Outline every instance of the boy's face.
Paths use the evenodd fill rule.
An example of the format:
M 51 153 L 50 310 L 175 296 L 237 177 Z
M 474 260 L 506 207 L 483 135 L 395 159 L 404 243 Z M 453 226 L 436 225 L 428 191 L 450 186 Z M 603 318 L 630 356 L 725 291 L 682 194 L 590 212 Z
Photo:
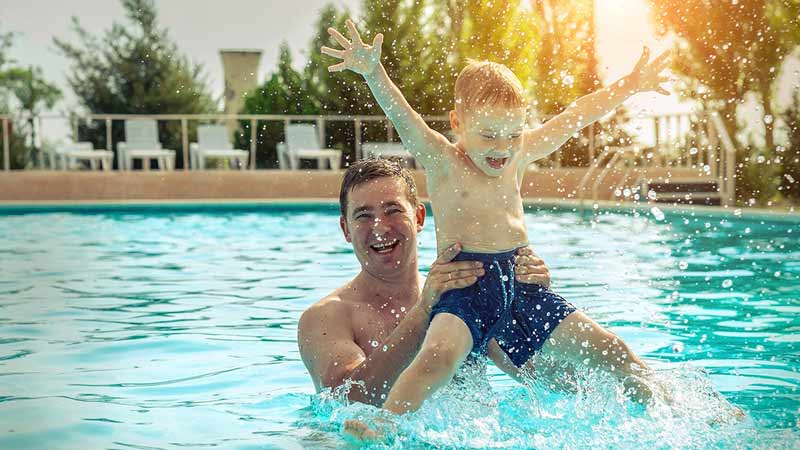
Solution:
M 486 106 L 468 112 L 462 115 L 452 110 L 450 114 L 451 126 L 458 139 L 458 145 L 466 154 L 477 168 L 487 175 L 493 177 L 502 175 L 511 162 L 513 156 L 521 150 L 525 119 L 525 109 L 499 106 Z

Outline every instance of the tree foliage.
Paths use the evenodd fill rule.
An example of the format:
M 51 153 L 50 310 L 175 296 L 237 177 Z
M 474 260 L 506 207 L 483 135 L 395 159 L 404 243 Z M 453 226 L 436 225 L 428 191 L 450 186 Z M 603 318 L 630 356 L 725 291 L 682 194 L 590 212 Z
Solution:
M 723 109 L 731 130 L 737 130 L 735 110 L 749 92 L 757 93 L 767 116 L 772 114 L 773 89 L 783 60 L 800 42 L 800 2 L 784 0 L 742 0 L 731 2 L 716 2 L 712 5 L 704 0 L 650 0 L 657 21 L 663 32 L 670 31 L 675 33 L 678 39 L 673 69 L 687 81 L 682 92 L 688 97 L 700 100 L 710 106 Z M 767 126 L 766 147 L 773 148 L 772 126 Z
M 558 112 L 578 97 L 596 89 L 597 74 L 594 53 L 594 34 L 591 1 L 541 0 L 526 2 L 508 0 L 363 0 L 361 18 L 354 18 L 365 42 L 371 42 L 376 33 L 383 32 L 382 62 L 390 76 L 416 111 L 426 116 L 445 115 L 453 108 L 453 88 L 456 77 L 468 58 L 494 61 L 505 64 L 515 72 L 528 90 L 537 109 L 546 115 Z M 308 53 L 309 61 L 302 73 L 303 87 L 320 113 L 343 115 L 383 115 L 361 76 L 351 72 L 328 73 L 327 67 L 335 61 L 318 50 L 324 45 L 335 46 L 326 30 L 330 27 L 345 31 L 344 22 L 351 14 L 329 5 L 322 9 Z M 331 123 L 326 124 L 327 146 L 344 148 L 346 160 L 353 157 L 355 131 L 351 122 Z M 285 109 L 276 101 L 253 99 L 245 109 L 249 113 L 282 113 Z M 362 130 L 362 140 L 385 140 L 387 131 L 380 126 L 365 124 Z M 282 91 L 277 84 L 268 82 L 255 96 L 273 96 Z M 586 164 L 585 149 L 576 150 L 567 160 L 576 164 Z M 446 120 L 430 125 L 444 132 L 450 128 Z M 544 51 L 549 55 L 546 61 L 539 61 Z M 243 136 L 250 133 L 243 129 Z
M 37 119 L 43 109 L 52 108 L 61 97 L 61 91 L 54 85 L 46 81 L 39 67 L 21 67 L 15 65 L 16 61 L 11 60 L 8 53 L 13 43 L 13 33 L 0 33 L 0 113 L 9 113 L 16 111 L 12 116 L 12 126 L 10 137 L 11 169 L 20 169 L 30 165 L 35 161 L 38 128 Z
M 764 135 L 765 149 L 760 150 L 769 160 L 774 148 L 774 85 L 785 57 L 800 43 L 800 2 L 792 0 L 740 0 L 728 2 L 710 2 L 706 0 L 650 0 L 656 20 L 664 32 L 672 32 L 678 37 L 672 69 L 684 79 L 683 96 L 703 102 L 706 107 L 720 110 L 730 136 L 735 137 L 743 126 L 737 122 L 737 107 L 744 103 L 747 93 L 755 93 L 764 111 Z M 761 177 L 758 170 L 737 170 L 738 187 L 737 195 L 741 201 L 755 197 L 746 189 L 755 183 L 742 179 L 750 173 Z M 750 162 L 750 150 L 742 147 L 737 154 L 738 169 L 744 169 Z
M 314 96 L 309 93 L 307 80 L 292 67 L 292 58 L 289 46 L 285 42 L 281 44 L 277 68 L 255 93 L 247 97 L 242 112 L 246 114 L 275 114 L 298 115 L 311 115 L 319 113 L 319 105 Z M 257 144 L 257 161 L 266 167 L 275 167 L 277 160 L 275 149 L 277 143 L 283 138 L 283 122 L 259 122 L 257 126 L 256 134 Z M 241 131 L 236 137 L 238 148 L 249 148 L 250 138 L 250 121 L 242 121 L 240 125 Z
M 780 174 L 780 186 L 779 188 L 783 195 L 791 199 L 795 202 L 800 202 L 800 88 L 796 88 L 793 93 L 792 102 L 783 113 L 785 122 L 788 126 L 788 145 L 777 149 L 780 160 L 781 173 Z
M 155 6 L 152 0 L 121 0 L 128 20 L 127 24 L 115 22 L 102 36 L 93 36 L 81 26 L 77 18 L 73 17 L 73 30 L 78 36 L 79 44 L 73 44 L 64 39 L 55 38 L 55 45 L 73 63 L 67 81 L 84 108 L 92 113 L 141 114 L 155 114 L 174 113 L 187 114 L 213 112 L 217 109 L 205 83 L 201 65 L 192 63 L 171 40 L 166 29 L 158 23 Z M 176 122 L 160 122 L 159 127 L 161 140 L 167 148 L 180 149 L 180 124 Z M 105 132 L 101 125 L 83 130 L 97 146 L 105 147 Z M 114 142 L 124 140 L 123 124 L 114 124 Z

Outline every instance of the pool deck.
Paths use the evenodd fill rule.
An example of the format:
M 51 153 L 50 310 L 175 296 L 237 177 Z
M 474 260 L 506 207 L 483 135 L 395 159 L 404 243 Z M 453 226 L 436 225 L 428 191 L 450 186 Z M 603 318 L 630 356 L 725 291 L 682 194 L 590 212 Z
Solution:
M 343 171 L 292 171 L 270 170 L 243 171 L 103 172 L 70 172 L 45 170 L 0 172 L 0 202 L 81 201 L 117 201 L 140 200 L 279 199 L 338 198 Z M 575 199 L 581 179 L 586 172 L 587 168 L 563 168 L 528 171 L 521 190 L 524 198 Z M 673 177 L 689 177 L 694 173 L 685 169 L 651 169 L 647 175 L 654 180 Z M 622 174 L 611 174 L 598 191 L 600 200 L 613 200 L 613 187 L 619 183 Z M 426 182 L 422 171 L 413 171 L 421 197 L 427 197 Z
M 337 201 L 343 171 L 297 171 L 260 170 L 254 171 L 96 172 L 26 171 L 0 173 L 0 207 L 90 205 L 185 205 L 218 204 L 236 205 L 290 203 L 329 203 Z M 582 204 L 578 199 L 577 191 L 580 181 L 586 172 L 586 168 L 562 168 L 528 171 L 523 182 L 522 193 L 526 205 L 556 205 L 569 208 L 594 207 L 590 199 Z M 614 187 L 620 183 L 621 174 L 612 174 L 599 189 L 597 206 L 605 210 L 617 208 L 652 208 L 646 203 L 621 202 L 613 196 Z M 658 204 L 658 208 L 688 210 L 704 214 L 742 215 L 742 208 L 734 208 Z M 792 220 L 800 219 L 800 211 L 790 207 L 770 210 L 748 208 L 744 209 L 746 216 L 772 217 L 787 216 Z M 683 169 L 650 169 L 647 177 L 655 181 L 694 176 L 694 172 Z M 421 198 L 427 198 L 426 182 L 422 171 L 413 171 Z M 587 198 L 592 195 L 587 188 Z

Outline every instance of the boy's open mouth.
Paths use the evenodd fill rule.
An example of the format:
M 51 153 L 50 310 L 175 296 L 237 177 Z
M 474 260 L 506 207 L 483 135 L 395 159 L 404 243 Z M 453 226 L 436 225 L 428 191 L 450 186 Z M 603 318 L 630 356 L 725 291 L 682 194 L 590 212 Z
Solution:
M 509 158 L 505 157 L 501 158 L 498 158 L 486 157 L 487 164 L 491 167 L 495 169 L 500 169 L 504 167 L 507 162 Z
M 399 244 L 399 239 L 392 239 L 385 242 L 370 245 L 370 248 L 377 253 L 382 254 L 386 254 L 391 253 L 394 248 Z

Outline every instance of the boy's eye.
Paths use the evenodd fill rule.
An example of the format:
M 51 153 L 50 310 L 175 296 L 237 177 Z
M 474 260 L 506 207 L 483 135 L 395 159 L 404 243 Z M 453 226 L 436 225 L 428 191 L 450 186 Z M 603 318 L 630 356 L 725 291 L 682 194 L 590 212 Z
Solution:
M 486 139 L 495 139 L 496 137 L 496 135 L 494 134 L 481 134 L 482 137 Z
M 521 135 L 519 134 L 513 134 L 509 137 L 512 139 L 517 139 L 521 137 Z

